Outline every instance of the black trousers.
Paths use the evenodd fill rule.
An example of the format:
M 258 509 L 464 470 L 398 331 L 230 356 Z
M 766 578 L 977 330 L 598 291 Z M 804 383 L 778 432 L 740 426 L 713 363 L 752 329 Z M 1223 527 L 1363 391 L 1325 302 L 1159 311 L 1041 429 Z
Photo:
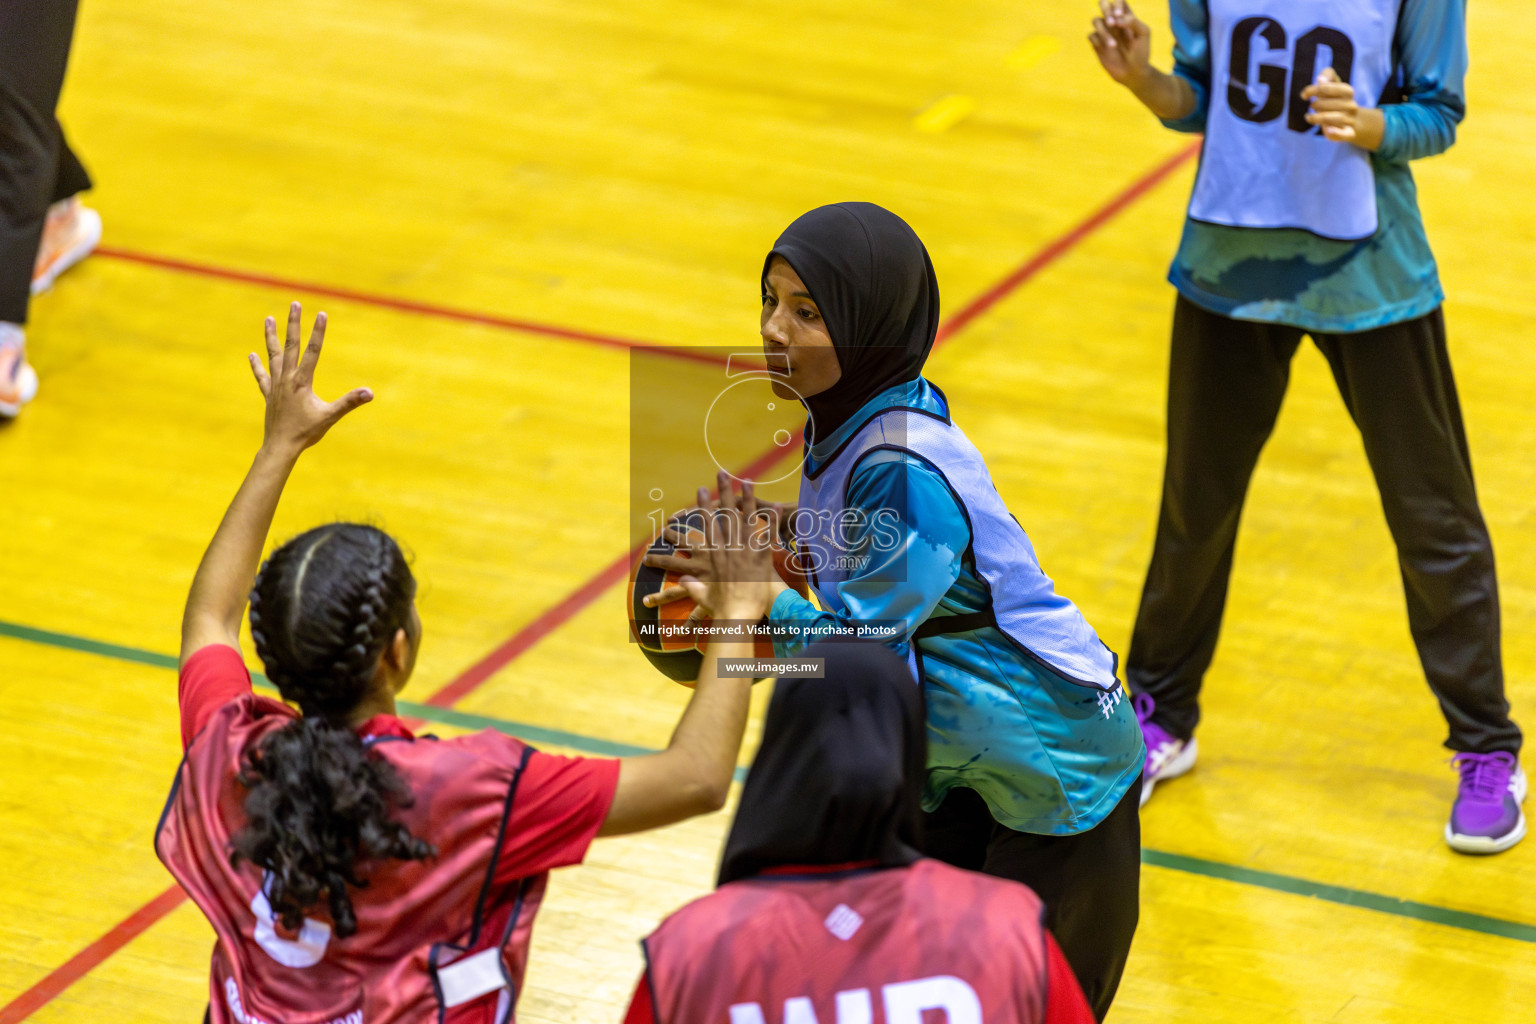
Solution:
M 1491 542 L 1477 500 L 1469 451 L 1447 349 L 1442 312 L 1438 309 L 1417 319 L 1359 333 L 1311 335 L 1329 364 L 1346 407 L 1359 430 L 1398 554 L 1412 636 L 1427 678 L 1448 723 L 1447 747 L 1468 752 L 1519 751 L 1522 735 L 1509 716 L 1501 659 L 1499 602 Z M 1155 720 L 1173 735 L 1189 739 L 1199 719 L 1198 694 L 1217 643 L 1241 509 L 1258 456 L 1274 426 L 1303 331 L 1295 327 L 1233 320 L 1204 310 L 1180 296 L 1175 308 L 1167 415 L 1167 462 L 1156 538 L 1126 663 L 1127 682 L 1156 700 Z
M 55 116 L 73 32 L 78 0 L 0 0 L 0 321 L 26 323 L 31 277 L 49 205 L 91 187 L 90 177 L 65 140 Z
M 956 866 L 1026 883 L 1045 903 L 1045 922 L 1072 968 L 1098 1020 L 1106 1016 L 1121 979 L 1139 917 L 1140 844 L 1139 801 L 1141 783 L 1138 778 L 1108 817 L 1092 829 L 1074 836 L 1049 836 L 1018 832 L 996 823 L 982 798 L 970 789 L 954 788 L 939 809 L 925 816 L 925 853 Z

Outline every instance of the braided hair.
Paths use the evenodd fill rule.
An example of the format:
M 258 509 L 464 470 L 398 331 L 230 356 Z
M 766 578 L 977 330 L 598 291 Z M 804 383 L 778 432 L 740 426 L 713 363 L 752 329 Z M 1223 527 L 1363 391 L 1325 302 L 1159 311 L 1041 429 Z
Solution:
M 400 628 L 411 630 L 415 580 L 397 543 L 381 530 L 360 524 L 338 523 L 311 529 L 278 548 L 261 568 L 250 596 L 250 627 L 259 658 L 284 699 L 298 706 L 302 717 L 272 733 L 244 755 L 239 781 L 248 790 L 244 805 L 248 823 L 232 839 L 231 864 L 247 860 L 269 873 L 266 892 L 272 910 L 286 928 L 299 928 L 305 911 L 325 899 L 337 937 L 346 937 L 357 930 L 348 887 L 366 887 L 357 863 L 375 858 L 424 859 L 436 851 L 388 815 L 393 807 L 410 806 L 413 795 L 386 760 L 371 756 L 346 719 L 368 693 L 380 658 Z

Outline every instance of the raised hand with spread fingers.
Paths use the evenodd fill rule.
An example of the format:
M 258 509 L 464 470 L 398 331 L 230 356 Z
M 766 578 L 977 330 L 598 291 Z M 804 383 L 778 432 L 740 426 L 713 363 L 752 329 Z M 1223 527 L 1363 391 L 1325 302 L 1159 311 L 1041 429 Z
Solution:
M 253 353 L 248 358 L 265 403 L 264 439 L 252 465 L 223 518 L 195 574 L 183 618 L 181 652 L 182 664 L 196 651 L 213 643 L 238 647 L 240 621 L 279 498 L 289 476 L 302 451 L 319 441 L 340 418 L 374 398 L 369 388 L 355 388 L 331 403 L 318 398 L 312 385 L 326 330 L 326 313 L 317 314 L 307 349 L 301 343 L 301 305 L 296 301 L 290 306 L 285 342 L 279 346 L 274 317 L 264 321 L 268 367 Z

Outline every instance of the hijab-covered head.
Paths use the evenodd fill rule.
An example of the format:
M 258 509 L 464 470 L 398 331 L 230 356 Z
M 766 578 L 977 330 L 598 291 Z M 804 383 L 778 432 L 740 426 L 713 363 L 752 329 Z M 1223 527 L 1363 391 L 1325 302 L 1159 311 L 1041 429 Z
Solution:
M 769 706 L 760 748 L 753 762 L 726 845 L 719 876 L 720 885 L 776 867 L 794 865 L 833 865 L 870 862 L 889 867 L 909 864 L 919 858 L 922 822 L 920 796 L 926 762 L 925 720 L 920 692 L 904 661 L 877 642 L 821 642 L 811 645 L 801 656 L 825 659 L 824 679 L 780 679 Z
M 833 387 L 808 399 L 815 439 L 824 438 L 848 420 L 869 399 L 889 388 L 918 378 L 939 327 L 939 293 L 933 267 L 922 241 L 901 218 L 877 205 L 858 201 L 818 207 L 796 219 L 776 241 L 763 266 L 763 280 L 775 255 L 784 258 L 806 285 L 828 328 L 842 375 Z

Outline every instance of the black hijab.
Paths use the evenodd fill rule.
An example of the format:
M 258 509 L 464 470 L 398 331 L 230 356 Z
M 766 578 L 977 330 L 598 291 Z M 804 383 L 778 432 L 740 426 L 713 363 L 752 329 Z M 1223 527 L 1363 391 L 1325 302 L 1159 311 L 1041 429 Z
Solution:
M 920 692 L 905 663 L 881 643 L 821 641 L 804 650 L 803 657 L 825 658 L 824 679 L 783 679 L 778 682 L 768 710 L 762 741 L 747 780 L 721 863 L 719 885 L 745 878 L 777 866 L 841 864 L 872 861 L 884 866 L 901 866 L 917 860 L 921 843 L 920 795 L 926 764 L 925 720 Z
M 782 256 L 802 279 L 826 322 L 842 372 L 834 387 L 807 399 L 815 440 L 829 436 L 871 398 L 890 387 L 918 378 L 939 327 L 939 292 L 932 264 L 920 239 L 902 219 L 874 203 L 848 202 L 816 208 L 795 220 L 776 241 L 763 266 L 764 282 L 773 256 Z

